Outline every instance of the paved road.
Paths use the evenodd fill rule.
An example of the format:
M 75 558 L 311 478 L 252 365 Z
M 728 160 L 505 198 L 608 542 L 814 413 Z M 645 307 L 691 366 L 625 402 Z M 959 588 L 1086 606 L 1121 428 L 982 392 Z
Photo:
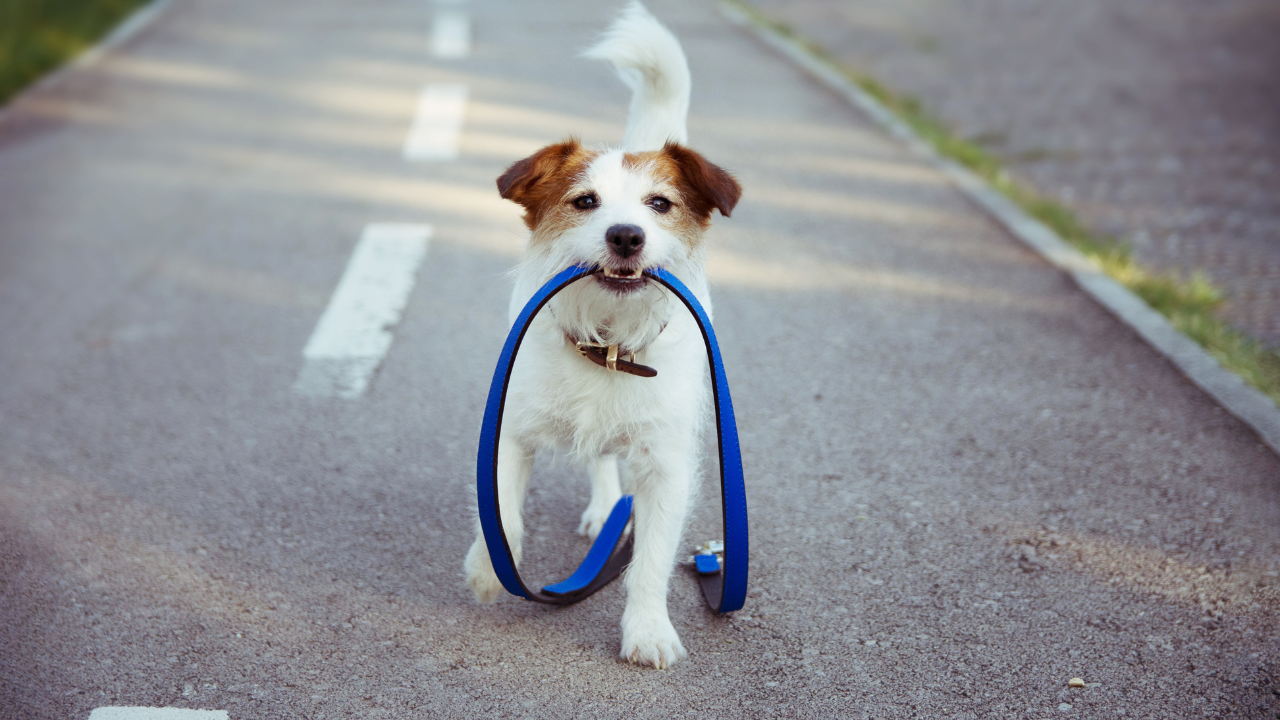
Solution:
M 23 103 L 0 131 L 0 712 L 0 718 L 86 718 L 93 708 L 128 705 L 226 710 L 231 718 L 450 717 L 1271 717 L 1279 710 L 1280 460 L 1127 330 L 968 205 L 937 173 L 880 135 L 861 117 L 699 3 L 652 2 L 686 44 L 696 82 L 690 130 L 695 146 L 738 173 L 747 192 L 732 219 L 717 223 L 711 261 L 718 326 L 738 406 L 753 531 L 752 582 L 746 609 L 727 619 L 707 614 L 691 577 L 676 578 L 670 607 L 691 658 L 664 673 L 619 662 L 620 586 L 561 611 L 517 602 L 475 606 L 459 574 L 471 533 L 469 499 L 481 399 L 504 332 L 508 277 L 522 243 L 517 209 L 499 200 L 491 182 L 507 163 L 573 131 L 591 143 L 620 140 L 627 96 L 605 68 L 575 58 L 613 10 L 600 4 L 476 0 L 466 6 L 475 42 L 467 58 L 433 59 L 428 40 L 434 8 L 420 2 L 326 3 L 183 0 L 123 54 Z M 359 398 L 317 397 L 295 391 L 307 344 L 369 223 L 429 224 L 433 231 L 388 353 Z M 587 479 L 545 458 L 530 498 L 528 576 L 552 578 L 586 549 L 575 530 Z M 458 158 L 409 162 L 401 154 L 423 85 L 469 87 Z M 716 506 L 708 497 L 689 537 L 713 535 Z
M 1280 343 L 1280 142 L 1280 115 L 1276 99 L 1280 94 L 1280 5 L 1266 0 L 1231 0 L 1211 4 L 1194 0 L 1032 0 L 846 0 L 750 0 L 755 5 L 823 44 L 845 63 L 872 73 L 898 91 L 921 98 L 927 107 L 1001 157 L 1022 178 L 1078 210 L 1091 227 L 1130 242 L 1143 263 L 1165 270 L 1207 273 L 1228 294 L 1225 317 L 1270 344 Z

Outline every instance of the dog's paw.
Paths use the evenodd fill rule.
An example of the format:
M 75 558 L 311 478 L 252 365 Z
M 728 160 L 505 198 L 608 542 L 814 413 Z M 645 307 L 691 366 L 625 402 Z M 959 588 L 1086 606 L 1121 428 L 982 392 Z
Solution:
M 598 537 L 613 509 L 612 504 L 605 506 L 592 502 L 582 514 L 577 533 L 593 541 Z
M 623 636 L 621 656 L 631 663 L 662 669 L 668 668 L 688 655 L 668 618 L 623 618 Z
M 467 583 L 479 603 L 490 604 L 494 602 L 500 597 L 504 590 L 493 569 L 486 546 L 482 538 L 478 537 L 469 550 L 464 565 L 464 572 Z

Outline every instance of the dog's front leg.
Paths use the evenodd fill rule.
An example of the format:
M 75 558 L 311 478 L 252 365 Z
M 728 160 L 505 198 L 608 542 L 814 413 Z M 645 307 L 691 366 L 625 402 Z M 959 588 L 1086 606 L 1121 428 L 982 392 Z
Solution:
M 634 488 L 635 545 L 633 557 L 624 579 L 628 595 L 622 620 L 622 657 L 634 663 L 665 669 L 687 654 L 669 618 L 667 604 L 669 584 L 695 479 L 695 467 L 692 448 L 669 448 L 664 452 L 649 450 L 633 454 L 632 465 Z
M 515 440 L 500 435 L 498 447 L 497 481 L 500 512 L 503 528 L 514 562 L 518 567 L 522 554 L 523 524 L 522 514 L 526 491 L 534 459 L 534 451 Z M 492 603 L 501 595 L 503 588 L 494 571 L 481 526 L 477 517 L 477 536 L 465 558 L 464 571 L 467 582 L 479 602 Z
M 597 538 L 613 508 L 621 496 L 621 492 L 618 469 L 618 460 L 616 455 L 601 455 L 589 461 L 588 466 L 592 489 L 590 502 L 582 514 L 577 533 L 593 540 Z

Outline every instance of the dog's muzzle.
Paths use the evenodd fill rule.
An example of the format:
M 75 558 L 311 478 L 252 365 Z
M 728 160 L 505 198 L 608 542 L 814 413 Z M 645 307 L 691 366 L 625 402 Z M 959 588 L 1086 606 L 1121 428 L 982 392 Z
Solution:
M 604 268 L 601 273 L 606 277 L 619 280 L 643 280 L 643 273 L 641 269 L 637 269 L 629 271 L 615 270 L 608 268 Z
M 638 268 L 633 270 L 604 268 L 597 276 L 599 281 L 605 286 L 619 293 L 627 293 L 635 291 L 647 285 L 648 279 L 643 275 L 643 270 Z

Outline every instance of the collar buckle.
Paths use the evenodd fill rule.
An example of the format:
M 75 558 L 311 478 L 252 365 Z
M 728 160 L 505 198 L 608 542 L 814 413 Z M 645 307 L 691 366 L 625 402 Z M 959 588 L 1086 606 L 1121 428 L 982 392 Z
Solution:
M 619 344 L 610 345 L 585 341 L 576 341 L 576 347 L 579 354 L 588 359 L 599 358 L 601 354 L 597 351 L 604 350 L 604 362 L 602 366 L 609 371 L 619 371 L 618 363 L 619 357 Z M 626 355 L 626 362 L 634 363 L 636 353 L 632 352 Z
M 595 364 L 609 371 L 644 377 L 653 377 L 657 375 L 657 371 L 651 367 L 635 363 L 635 352 L 621 353 L 617 344 L 612 345 L 579 340 L 575 340 L 566 334 L 566 338 L 575 345 L 578 353 L 583 357 Z

